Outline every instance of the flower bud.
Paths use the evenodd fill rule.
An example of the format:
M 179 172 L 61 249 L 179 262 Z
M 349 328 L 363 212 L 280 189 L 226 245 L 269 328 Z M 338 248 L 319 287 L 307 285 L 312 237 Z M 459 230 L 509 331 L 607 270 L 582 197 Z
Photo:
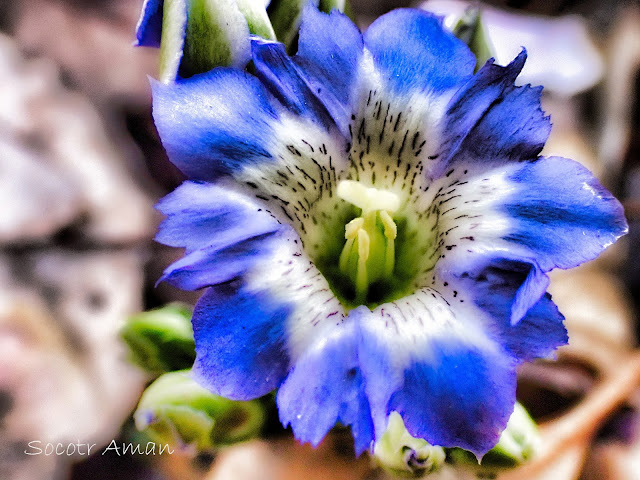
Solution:
M 179 447 L 191 446 L 200 451 L 224 445 L 228 445 L 249 439 L 258 434 L 264 422 L 263 408 L 257 400 L 244 402 L 230 400 L 213 394 L 201 386 L 192 378 L 190 370 L 183 370 L 162 375 L 144 391 L 134 416 L 135 424 L 138 430 L 142 431 L 155 441 Z
M 267 14 L 264 0 L 146 0 L 138 27 L 137 37 L 139 46 L 158 46 L 159 38 L 160 52 L 159 79 L 164 83 L 171 83 L 179 77 L 187 77 L 208 71 L 217 66 L 230 66 L 243 69 L 251 59 L 250 33 L 275 41 L 275 34 Z
M 165 372 L 190 368 L 195 360 L 195 347 L 192 328 L 190 322 L 192 314 L 190 308 L 184 305 L 174 303 L 158 309 L 139 313 L 129 318 L 119 334 L 128 345 L 132 362 L 152 374 L 160 374 Z
M 378 463 L 386 470 L 395 475 L 418 478 L 426 474 L 434 472 L 440 468 L 445 460 L 445 453 L 443 447 L 433 446 L 424 440 L 411 436 L 407 430 L 399 413 L 394 411 L 389 415 L 387 430 L 374 446 L 374 456 Z

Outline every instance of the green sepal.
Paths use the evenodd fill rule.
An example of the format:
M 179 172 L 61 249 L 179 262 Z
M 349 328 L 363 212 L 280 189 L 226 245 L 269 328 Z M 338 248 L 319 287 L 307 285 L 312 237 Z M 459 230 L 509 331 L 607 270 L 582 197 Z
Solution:
M 131 316 L 120 331 L 121 338 L 125 341 L 129 348 L 131 361 L 148 372 L 157 375 L 165 372 L 190 368 L 195 360 L 195 346 L 191 322 L 192 313 L 190 308 L 185 305 L 174 303 L 161 308 L 141 313 Z
M 482 13 L 479 7 L 475 6 L 469 6 L 453 28 L 453 33 L 460 39 L 467 44 L 469 48 L 476 58 L 476 64 L 475 71 L 477 71 L 491 58 L 495 57 L 494 49 L 489 37 L 484 23 L 482 19 Z
M 275 41 L 276 36 L 264 6 L 264 2 L 260 0 L 164 0 L 159 74 L 160 80 L 165 83 L 171 83 L 179 76 L 186 77 L 205 72 L 219 66 L 232 66 L 238 68 L 244 68 L 250 60 L 250 33 Z
M 345 11 L 346 4 L 346 0 L 320 0 L 318 6 L 319 10 L 325 13 L 330 13 L 334 9 L 338 9 L 341 13 Z
M 183 370 L 162 375 L 144 391 L 134 415 L 135 426 L 158 443 L 165 443 L 179 448 L 191 446 L 200 451 L 228 445 L 250 439 L 258 435 L 264 422 L 265 416 L 262 406 L 258 400 L 244 402 L 230 400 L 213 394 L 198 384 L 191 376 L 191 370 Z

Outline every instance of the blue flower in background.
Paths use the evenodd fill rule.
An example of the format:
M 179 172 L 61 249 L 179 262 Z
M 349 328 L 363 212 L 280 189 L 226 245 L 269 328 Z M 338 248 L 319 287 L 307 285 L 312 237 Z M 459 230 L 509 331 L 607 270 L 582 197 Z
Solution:
M 252 399 L 278 388 L 277 401 L 281 422 L 291 425 L 296 438 L 316 445 L 337 422 L 351 426 L 358 454 L 384 432 L 390 412 L 400 413 L 410 434 L 436 445 L 461 447 L 480 455 L 494 446 L 514 407 L 517 364 L 547 355 L 568 340 L 562 317 L 546 292 L 549 270 L 573 267 L 593 258 L 627 231 L 621 205 L 579 164 L 568 159 L 538 157 L 551 128 L 540 107 L 541 88 L 513 86 L 527 56 L 524 51 L 506 68 L 489 62 L 474 75 L 475 56 L 432 15 L 416 10 L 396 10 L 376 20 L 364 35 L 341 13 L 326 15 L 308 7 L 301 27 L 298 55 L 290 59 L 281 44 L 252 37 L 254 75 L 232 68 L 220 68 L 171 84 L 153 83 L 154 119 L 169 157 L 190 179 L 160 202 L 159 208 L 166 216 L 156 240 L 186 249 L 184 257 L 166 269 L 163 280 L 186 290 L 207 288 L 192 316 L 197 353 L 194 369 L 201 383 L 216 393 L 233 399 Z

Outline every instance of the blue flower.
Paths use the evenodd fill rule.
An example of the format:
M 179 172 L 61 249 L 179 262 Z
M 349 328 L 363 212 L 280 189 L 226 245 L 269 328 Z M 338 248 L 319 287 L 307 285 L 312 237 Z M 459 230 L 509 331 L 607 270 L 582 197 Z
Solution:
M 166 269 L 162 279 L 185 290 L 207 288 L 195 308 L 193 322 L 197 353 L 194 370 L 202 383 L 217 394 L 234 399 L 252 399 L 276 389 L 280 419 L 301 440 L 316 445 L 337 422 L 351 426 L 358 454 L 383 434 L 391 411 L 400 413 L 410 434 L 434 445 L 461 447 L 480 455 L 494 446 L 514 407 L 517 365 L 547 355 L 568 341 L 563 319 L 547 292 L 549 270 L 572 267 L 593 258 L 627 231 L 621 205 L 578 163 L 562 158 L 538 157 L 551 126 L 540 107 L 541 88 L 513 86 L 526 58 L 524 51 L 505 68 L 489 62 L 474 75 L 475 58 L 465 45 L 442 27 L 440 19 L 418 10 L 396 10 L 376 20 L 363 35 L 342 13 L 323 14 L 312 8 L 305 10 L 297 56 L 290 58 L 279 43 L 252 38 L 253 75 L 233 68 L 220 68 L 169 85 L 153 82 L 153 116 L 168 156 L 190 179 L 161 201 L 158 209 L 167 216 L 156 239 L 164 244 L 185 248 L 185 256 Z

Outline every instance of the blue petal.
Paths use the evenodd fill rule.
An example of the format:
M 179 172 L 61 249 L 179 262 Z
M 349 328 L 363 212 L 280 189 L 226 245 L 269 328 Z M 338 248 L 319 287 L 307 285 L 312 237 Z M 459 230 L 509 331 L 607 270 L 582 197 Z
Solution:
M 458 39 L 450 32 L 443 28 L 441 19 L 423 11 L 408 9 L 397 9 L 377 19 L 364 34 L 364 42 L 366 47 L 372 54 L 375 64 L 393 91 L 397 93 L 407 93 L 415 90 L 439 93 L 459 86 L 469 79 L 473 73 L 476 62 L 475 57 L 463 42 Z
M 166 281 L 185 290 L 193 290 L 225 282 L 241 275 L 272 251 L 279 237 L 275 234 L 284 228 L 254 200 L 228 186 L 205 183 L 185 182 L 160 202 L 157 208 L 168 217 L 161 225 L 156 240 L 167 245 L 186 248 L 187 255 L 168 267 L 159 281 Z
M 156 208 L 167 217 L 161 224 L 155 240 L 163 244 L 176 247 L 185 247 L 187 255 L 197 249 L 209 248 L 221 248 L 278 230 L 279 226 L 278 222 L 263 210 L 263 206 L 251 198 L 238 192 L 229 185 L 215 185 L 210 183 L 186 181 L 175 190 L 160 201 Z
M 471 296 L 482 298 L 486 285 L 495 286 L 509 286 L 509 310 L 506 315 L 512 325 L 516 324 L 525 316 L 529 309 L 537 303 L 545 293 L 549 284 L 549 280 L 547 276 L 541 269 L 535 260 L 500 248 L 494 250 L 488 249 L 482 252 L 478 251 L 455 259 L 455 265 L 447 264 L 440 273 L 441 277 L 451 283 L 460 282 L 465 283 L 457 289 L 468 292 Z
M 351 426 L 355 442 L 355 448 L 358 455 L 368 448 L 373 440 L 373 426 L 368 401 L 364 391 L 362 374 L 359 368 L 357 349 L 359 341 L 359 336 L 356 322 L 332 326 L 297 360 L 292 370 L 278 391 L 277 401 L 281 422 L 286 426 L 290 424 L 297 439 L 317 446 L 331 428 L 338 422 Z
M 413 436 L 426 439 L 430 443 L 443 446 L 458 446 L 481 456 L 495 445 L 513 410 L 516 382 L 515 365 L 508 356 L 469 348 L 460 349 L 457 345 L 442 343 L 432 345 L 431 362 L 417 363 L 404 372 L 404 386 L 392 396 L 389 406 L 389 412 L 396 411 L 400 413 L 407 429 Z
M 507 321 L 511 292 L 502 292 L 500 286 L 493 286 L 493 291 L 479 298 L 478 305 L 491 313 L 499 328 L 498 335 L 499 341 L 510 354 L 520 362 L 528 361 L 549 356 L 559 347 L 568 343 L 567 331 L 563 323 L 564 317 L 553 303 L 549 294 L 545 294 L 533 307 L 529 309 L 525 317 L 520 320 L 516 326 Z
M 549 285 L 549 279 L 540 269 L 538 265 L 534 263 L 528 264 L 529 270 L 525 279 L 519 287 L 516 293 L 509 316 L 511 325 L 516 325 L 527 313 L 542 297 L 545 293 Z
M 226 282 L 241 276 L 274 251 L 279 239 L 272 231 L 264 234 L 253 237 L 227 245 L 219 245 L 195 251 L 175 262 L 166 269 L 158 282 L 166 281 L 172 285 L 185 290 L 196 290 L 204 287 Z
M 307 84 L 297 66 L 287 54 L 283 44 L 270 41 L 254 36 L 251 41 L 253 60 L 256 70 L 256 75 L 268 89 L 283 105 L 286 109 L 299 116 L 305 116 L 327 127 L 331 125 L 332 121 L 326 109 Z
M 201 180 L 211 180 L 222 174 L 227 174 L 246 165 L 252 165 L 271 160 L 274 134 L 273 124 L 278 118 L 276 102 L 256 78 L 242 71 L 228 68 L 217 68 L 212 71 L 167 85 L 152 80 L 154 120 L 162 141 L 171 161 L 189 177 Z
M 293 60 L 299 67 L 311 89 L 324 105 L 345 137 L 348 135 L 348 128 L 356 92 L 354 87 L 358 76 L 359 63 L 363 52 L 363 42 L 362 35 L 350 19 L 335 9 L 328 15 L 308 5 L 303 12 L 298 44 L 300 48 Z
M 481 269 L 459 273 L 457 279 L 449 278 L 449 283 L 457 289 L 466 293 L 474 304 L 490 315 L 488 331 L 493 331 L 496 335 L 496 340 L 515 358 L 518 363 L 549 355 L 558 347 L 568 342 L 567 332 L 563 324 L 564 317 L 559 313 L 546 291 L 548 279 L 534 262 L 510 259 L 502 257 L 489 262 Z
M 465 312 L 460 310 L 448 319 L 436 318 L 438 310 L 423 303 L 414 302 L 412 308 L 399 318 L 388 317 L 388 323 L 396 326 L 379 333 L 380 325 L 370 328 L 375 317 L 364 319 L 359 356 L 377 432 L 381 432 L 380 416 L 386 418 L 391 411 L 399 411 L 409 432 L 415 437 L 422 438 L 433 444 L 448 447 L 459 446 L 480 455 L 494 446 L 512 411 L 515 398 L 515 360 L 492 341 L 475 331 L 477 318 L 481 316 L 480 312 L 468 318 L 460 318 Z M 415 318 L 420 318 L 420 328 L 414 331 L 413 337 L 399 343 L 391 338 L 414 319 L 407 315 L 413 309 Z M 384 308 L 391 310 L 391 304 Z
M 555 267 L 572 268 L 599 255 L 601 251 L 627 232 L 627 226 L 622 206 L 592 175 L 585 167 L 574 161 L 557 157 L 550 157 L 526 164 L 511 175 L 510 179 L 517 184 L 511 197 L 505 201 L 502 209 L 511 217 L 512 227 L 504 239 L 524 246 L 536 254 L 538 262 L 545 272 Z
M 508 86 L 502 96 L 485 114 L 466 137 L 458 153 L 461 159 L 476 159 L 482 162 L 496 159 L 502 161 L 519 161 L 535 159 L 542 149 L 551 131 L 551 124 L 548 116 L 544 115 L 540 105 L 542 87 L 533 88 L 529 86 L 520 87 Z
M 495 444 L 510 415 L 514 400 L 516 359 L 504 350 L 487 324 L 487 315 L 469 303 L 458 303 L 460 296 L 447 299 L 435 288 L 425 288 L 407 297 L 379 306 L 367 315 L 360 315 L 361 342 L 358 354 L 377 436 L 385 430 L 388 414 L 395 410 L 401 414 L 410 433 L 435 445 L 459 446 L 481 455 Z
M 215 393 L 228 398 L 246 400 L 262 396 L 277 387 L 286 375 L 289 368 L 289 359 L 286 348 L 285 322 L 289 313 L 288 307 L 272 299 L 265 292 L 249 292 L 234 283 L 227 283 L 208 289 L 196 306 L 192 320 L 193 324 L 197 355 L 193 370 L 200 383 Z
M 451 100 L 446 113 L 444 131 L 446 136 L 438 154 L 441 164 L 440 173 L 456 162 L 465 161 L 469 163 L 474 161 L 481 162 L 481 167 L 486 170 L 488 161 L 519 161 L 535 158 L 543 147 L 551 128 L 549 117 L 545 117 L 540 107 L 541 88 L 514 87 L 514 82 L 524 65 L 527 56 L 525 49 L 506 67 L 495 65 L 489 61 L 478 72 Z
M 145 0 L 142 9 L 141 15 L 136 28 L 136 46 L 160 47 L 162 30 L 163 12 L 163 8 L 164 0 Z

